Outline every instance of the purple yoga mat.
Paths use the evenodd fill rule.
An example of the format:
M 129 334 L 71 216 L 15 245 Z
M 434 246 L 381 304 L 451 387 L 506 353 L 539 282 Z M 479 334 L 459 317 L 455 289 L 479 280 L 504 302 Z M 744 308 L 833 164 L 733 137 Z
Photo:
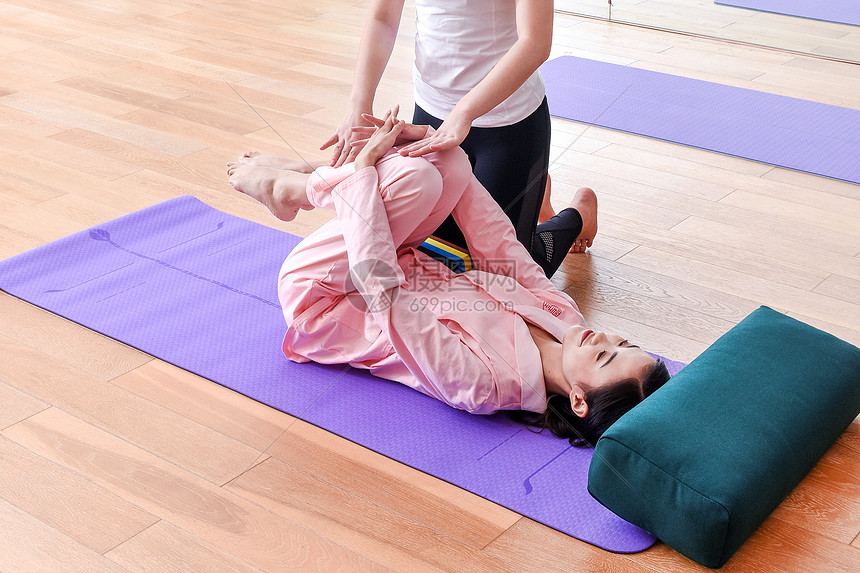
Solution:
M 770 164 L 860 184 L 860 111 L 856 110 L 625 66 L 570 56 L 562 56 L 545 63 L 540 69 L 545 80 L 550 111 L 555 116 L 678 143 Z
M 716 4 L 799 17 L 810 19 L 860 26 L 860 2 L 856 0 L 716 0 Z
M 461 412 L 404 386 L 347 367 L 292 363 L 282 355 L 281 344 L 286 327 L 277 298 L 276 282 L 281 263 L 300 238 L 217 211 L 192 197 L 181 197 L 148 208 L 0 262 L 0 288 L 9 293 L 160 358 L 479 495 L 572 536 L 615 552 L 636 552 L 651 546 L 655 538 L 605 509 L 586 492 L 587 471 L 593 450 L 579 450 L 547 433 L 536 434 L 500 415 L 484 417 Z M 683 365 L 669 361 L 670 371 L 677 371 Z

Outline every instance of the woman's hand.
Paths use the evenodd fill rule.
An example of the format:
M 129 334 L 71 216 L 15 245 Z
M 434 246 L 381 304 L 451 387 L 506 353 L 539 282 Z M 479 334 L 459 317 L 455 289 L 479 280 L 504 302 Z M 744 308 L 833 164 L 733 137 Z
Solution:
M 396 116 L 399 109 L 397 106 L 393 109 L 388 111 L 384 116 L 382 125 L 375 128 L 374 132 L 363 147 L 356 157 L 354 166 L 356 171 L 376 164 L 392 147 L 406 125 L 404 121 L 398 120 Z
M 412 144 L 402 147 L 399 151 L 400 155 L 416 157 L 435 151 L 447 150 L 458 146 L 464 141 L 471 128 L 471 121 L 459 114 L 454 110 L 435 132 L 428 131 L 427 136 Z
M 351 142 L 352 147 L 356 149 L 356 153 L 367 143 L 371 136 L 375 133 L 377 128 L 383 125 L 385 120 L 369 114 L 363 114 L 363 118 L 368 122 L 372 124 L 372 127 L 353 127 L 352 131 L 356 139 Z M 407 142 L 419 140 L 433 133 L 433 128 L 428 125 L 417 125 L 406 122 L 394 143 L 394 146 L 400 146 Z
M 368 127 L 369 122 L 364 119 L 364 113 L 359 110 L 350 109 L 335 132 L 320 148 L 322 150 L 334 146 L 332 157 L 329 164 L 334 167 L 338 167 L 355 159 L 360 149 L 355 147 L 353 143 L 359 139 L 357 135 L 352 130 L 358 127 L 366 129 L 372 129 L 372 126 Z

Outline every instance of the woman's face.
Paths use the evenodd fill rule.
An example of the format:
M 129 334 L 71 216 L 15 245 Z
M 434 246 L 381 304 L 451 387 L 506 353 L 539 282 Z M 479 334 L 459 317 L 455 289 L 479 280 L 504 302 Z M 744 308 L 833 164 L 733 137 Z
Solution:
M 656 361 L 653 357 L 637 346 L 631 344 L 620 335 L 591 330 L 581 326 L 573 326 L 565 333 L 562 343 L 562 367 L 563 375 L 572 386 L 578 386 L 585 390 L 600 388 L 611 385 L 623 379 L 633 378 L 642 381 L 646 370 Z

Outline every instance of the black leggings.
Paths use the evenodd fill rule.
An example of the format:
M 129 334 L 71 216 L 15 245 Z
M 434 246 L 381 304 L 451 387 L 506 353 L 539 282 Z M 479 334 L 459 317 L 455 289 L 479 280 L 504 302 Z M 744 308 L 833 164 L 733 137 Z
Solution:
M 538 218 L 547 180 L 550 140 L 550 118 L 546 98 L 536 111 L 520 122 L 507 126 L 488 128 L 472 127 L 461 146 L 469 157 L 475 176 L 507 214 L 514 226 L 518 239 L 529 251 L 532 257 L 550 277 L 557 269 L 573 242 L 581 231 L 582 221 L 576 209 L 567 209 L 546 223 L 537 225 Z M 465 246 L 465 239 L 451 216 L 433 233 L 437 237 L 457 245 Z M 432 116 L 416 104 L 413 117 L 414 124 L 428 124 L 438 129 L 444 120 Z

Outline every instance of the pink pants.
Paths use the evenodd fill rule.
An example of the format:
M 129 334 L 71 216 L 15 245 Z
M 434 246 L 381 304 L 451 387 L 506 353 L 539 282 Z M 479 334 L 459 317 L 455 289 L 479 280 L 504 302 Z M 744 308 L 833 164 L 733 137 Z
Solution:
M 362 353 L 356 350 L 363 346 L 369 360 L 380 360 L 380 354 L 392 351 L 380 339 L 367 346 L 369 339 L 379 337 L 379 327 L 366 312 L 364 317 L 354 311 L 367 307 L 351 282 L 346 247 L 340 220 L 336 218 L 330 221 L 302 241 L 290 254 L 282 266 L 279 284 L 280 301 L 288 325 L 315 306 L 313 313 L 329 320 L 318 321 L 316 333 L 307 329 L 307 323 L 303 323 L 304 334 L 319 338 L 319 347 L 311 359 L 323 363 L 360 362 Z M 394 245 L 399 252 L 402 247 L 417 247 L 445 220 L 459 200 L 472 178 L 471 167 L 464 153 L 459 148 L 449 151 L 432 153 L 419 158 L 402 157 L 392 150 L 376 166 L 379 179 L 378 191 L 383 200 Z M 334 208 L 329 191 L 354 172 L 351 165 L 336 169 L 320 168 L 308 181 L 308 196 L 315 207 Z M 345 324 L 352 325 L 351 329 L 341 327 Z

